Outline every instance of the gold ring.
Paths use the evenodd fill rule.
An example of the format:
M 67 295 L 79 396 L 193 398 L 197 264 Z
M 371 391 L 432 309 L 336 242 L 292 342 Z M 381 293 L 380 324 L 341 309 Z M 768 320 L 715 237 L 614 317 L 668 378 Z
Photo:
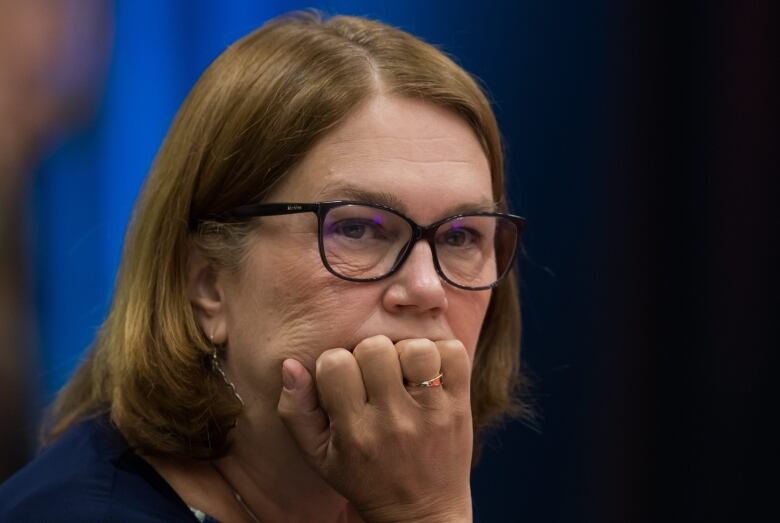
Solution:
M 443 373 L 439 373 L 438 375 L 431 379 L 419 382 L 412 382 L 408 380 L 404 379 L 404 385 L 411 387 L 423 388 L 438 387 L 442 386 L 443 380 Z

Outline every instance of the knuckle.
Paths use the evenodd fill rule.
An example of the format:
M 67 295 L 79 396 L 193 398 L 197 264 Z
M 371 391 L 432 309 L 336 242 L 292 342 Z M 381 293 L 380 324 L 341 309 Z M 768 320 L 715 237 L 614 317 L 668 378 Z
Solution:
M 430 369 L 433 371 L 437 371 L 440 363 L 440 356 L 436 350 L 421 350 L 412 352 L 405 356 L 406 361 L 413 364 L 417 364 L 421 366 L 426 366 L 433 365 L 437 368 Z
M 415 439 L 419 429 L 418 425 L 415 421 L 404 416 L 405 417 L 396 417 L 389 427 L 389 432 L 392 440 L 397 441 L 407 441 Z
M 376 436 L 366 431 L 361 431 L 356 433 L 351 440 L 351 444 L 358 454 L 364 458 L 368 458 L 374 456 L 381 447 Z
M 470 426 L 473 422 L 473 418 L 470 402 L 456 402 L 451 409 L 451 416 L 455 423 L 459 425 L 467 422 Z
M 456 408 L 431 412 L 426 416 L 426 423 L 436 434 L 459 433 L 465 430 L 469 430 L 473 427 L 473 422 L 469 408 Z
M 392 341 L 386 335 L 376 335 L 362 340 L 355 348 L 353 352 L 356 358 L 374 355 L 375 354 L 390 350 L 394 350 Z
M 460 365 L 470 366 L 470 358 L 464 344 L 458 340 L 446 340 L 436 342 L 442 360 L 446 361 L 451 365 L 455 364 Z
M 389 425 L 395 424 L 399 420 L 403 420 L 408 414 L 407 410 L 401 406 L 395 403 L 390 403 L 392 404 L 387 405 L 383 418 L 385 423 Z
M 399 354 L 408 358 L 427 358 L 438 353 L 437 346 L 433 341 L 426 339 L 415 339 L 411 340 L 405 340 L 399 343 Z
M 443 357 L 445 354 L 452 357 L 467 356 L 466 350 L 464 344 L 460 340 L 454 339 L 448 340 L 441 340 L 436 342 L 436 345 Z
M 352 363 L 350 360 L 353 358 L 349 351 L 342 349 L 329 349 L 321 354 L 316 361 L 316 373 L 318 376 L 324 373 L 328 373 L 337 372 L 351 367 Z
M 435 348 L 436 344 L 432 340 L 425 338 L 412 338 L 399 341 L 396 345 L 401 350 L 428 350 L 432 348 Z
M 445 414 L 440 412 L 436 413 L 429 418 L 429 423 L 434 429 L 438 433 L 445 433 L 451 431 L 453 427 L 456 423 L 455 417 L 452 413 Z
M 389 337 L 380 334 L 365 339 L 359 344 L 368 347 L 376 347 L 385 348 L 393 345 L 392 341 Z
M 351 424 L 342 426 L 342 430 L 337 430 L 332 433 L 334 444 L 343 451 L 347 451 L 362 460 L 366 460 L 377 453 L 377 451 L 381 446 L 378 441 L 377 434 L 373 431 L 367 430 L 361 425 Z
M 420 418 L 411 414 L 408 410 L 398 406 L 388 406 L 388 409 L 383 412 L 382 416 L 376 419 L 376 423 L 372 429 L 367 431 L 372 443 L 384 449 L 389 448 L 400 443 L 413 440 L 420 431 L 419 422 Z

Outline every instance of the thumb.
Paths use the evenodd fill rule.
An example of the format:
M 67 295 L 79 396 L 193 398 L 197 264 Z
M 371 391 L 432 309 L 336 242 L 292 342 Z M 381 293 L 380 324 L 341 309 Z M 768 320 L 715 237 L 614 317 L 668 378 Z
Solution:
M 330 434 L 328 417 L 320 406 L 317 391 L 310 373 L 301 363 L 293 359 L 285 359 L 282 365 L 282 376 L 283 386 L 277 409 L 278 414 L 299 446 L 314 464 L 318 464 L 324 461 Z

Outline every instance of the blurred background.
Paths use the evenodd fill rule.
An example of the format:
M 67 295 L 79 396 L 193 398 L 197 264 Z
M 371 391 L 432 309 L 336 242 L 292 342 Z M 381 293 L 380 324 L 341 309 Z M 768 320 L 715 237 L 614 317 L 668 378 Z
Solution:
M 524 328 L 523 365 L 534 381 L 532 395 L 539 415 L 535 428 L 516 421 L 491 434 L 472 481 L 479 521 L 544 522 L 746 521 L 773 513 L 770 458 L 775 455 L 769 387 L 777 342 L 769 312 L 777 299 L 777 204 L 769 182 L 776 173 L 776 127 L 770 129 L 771 112 L 776 106 L 778 49 L 771 42 L 776 4 L 768 2 L 514 1 L 216 1 L 0 0 L 0 482 L 33 456 L 41 410 L 70 376 L 107 312 L 125 227 L 138 191 L 177 108 L 202 71 L 229 44 L 279 13 L 313 6 L 329 14 L 365 15 L 400 27 L 444 49 L 487 85 L 505 138 L 512 208 L 529 219 L 521 268 Z

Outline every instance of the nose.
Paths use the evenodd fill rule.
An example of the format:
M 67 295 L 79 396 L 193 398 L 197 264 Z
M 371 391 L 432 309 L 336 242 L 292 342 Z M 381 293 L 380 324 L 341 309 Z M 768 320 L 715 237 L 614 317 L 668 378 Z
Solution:
M 425 241 L 418 241 L 413 247 L 402 267 L 388 280 L 390 284 L 386 289 L 382 299 L 385 309 L 392 312 L 412 311 L 417 312 L 429 312 L 437 315 L 447 310 L 447 297 L 444 283 L 435 269 L 430 245 Z

